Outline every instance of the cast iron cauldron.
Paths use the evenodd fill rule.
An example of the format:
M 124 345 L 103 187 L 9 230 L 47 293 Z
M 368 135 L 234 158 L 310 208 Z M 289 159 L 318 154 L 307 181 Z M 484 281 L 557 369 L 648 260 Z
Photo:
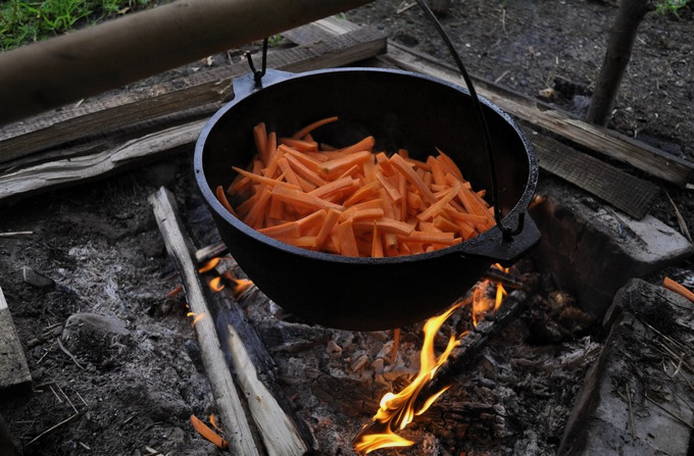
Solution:
M 511 240 L 504 240 L 497 227 L 461 244 L 426 254 L 382 259 L 346 257 L 296 248 L 259 233 L 226 211 L 211 191 L 218 185 L 227 186 L 235 176 L 231 166 L 247 167 L 255 152 L 252 127 L 262 121 L 280 136 L 287 136 L 312 121 L 336 114 L 342 120 L 314 131 L 315 140 L 339 147 L 349 145 L 371 134 L 377 139 L 376 150 L 394 151 L 401 147 L 407 148 L 413 158 L 425 159 L 438 146 L 454 159 L 475 188 L 490 188 L 489 167 L 468 90 L 427 76 L 398 70 L 367 68 L 341 68 L 294 74 L 269 70 L 263 80 L 263 89 L 256 90 L 251 74 L 234 81 L 235 98 L 216 113 L 204 127 L 196 144 L 194 166 L 198 186 L 211 211 L 222 238 L 241 267 L 263 292 L 285 309 L 309 321 L 330 327 L 358 330 L 377 330 L 398 327 L 424 319 L 445 309 L 470 288 L 493 263 L 512 261 L 539 240 L 539 232 L 530 218 L 526 216 L 523 230 Z M 498 195 L 505 225 L 514 226 L 520 214 L 525 213 L 536 186 L 538 171 L 536 159 L 527 141 L 510 117 L 490 102 L 482 100 L 490 130 L 497 167 Z

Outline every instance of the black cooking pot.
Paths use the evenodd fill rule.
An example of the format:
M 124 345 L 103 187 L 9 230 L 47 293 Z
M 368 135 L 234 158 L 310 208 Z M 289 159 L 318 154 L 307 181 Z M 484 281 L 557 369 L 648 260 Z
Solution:
M 377 140 L 376 150 L 409 149 L 411 157 L 424 160 L 439 147 L 455 160 L 475 189 L 491 188 L 489 165 L 468 90 L 428 76 L 398 70 L 369 68 L 341 68 L 295 74 L 271 71 L 263 78 L 263 89 L 256 90 L 252 74 L 234 81 L 234 99 L 218 111 L 204 127 L 196 144 L 194 166 L 197 183 L 211 211 L 219 231 L 234 258 L 258 287 L 279 305 L 309 321 L 331 327 L 360 330 L 375 330 L 398 327 L 424 319 L 446 308 L 469 289 L 493 263 L 512 261 L 539 240 L 539 232 L 530 218 L 526 215 L 523 230 L 511 240 L 505 240 L 497 227 L 461 244 L 429 253 L 393 258 L 353 258 L 296 248 L 259 233 L 226 211 L 213 194 L 216 185 L 227 186 L 235 176 L 231 166 L 247 167 L 255 152 L 252 127 L 261 121 L 281 136 L 288 136 L 310 122 L 337 114 L 341 121 L 320 128 L 312 134 L 317 141 L 342 148 L 372 134 Z M 504 225 L 515 226 L 520 215 L 524 214 L 536 187 L 538 172 L 536 158 L 529 144 L 511 118 L 490 102 L 482 100 L 491 133 L 497 171 L 499 205 L 505 215 Z

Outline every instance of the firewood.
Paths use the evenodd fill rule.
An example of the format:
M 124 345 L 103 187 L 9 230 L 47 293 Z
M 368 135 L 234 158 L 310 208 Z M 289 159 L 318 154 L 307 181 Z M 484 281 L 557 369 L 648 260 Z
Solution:
M 220 347 L 214 324 L 210 315 L 204 291 L 197 272 L 197 266 L 191 253 L 190 242 L 179 221 L 177 207 L 173 196 L 166 188 L 162 187 L 150 198 L 156 220 L 162 235 L 167 251 L 176 264 L 181 275 L 191 311 L 198 315 L 208 315 L 196 323 L 195 328 L 202 355 L 202 359 L 223 423 L 226 435 L 234 454 L 254 456 L 261 454 L 256 444 L 242 403 Z

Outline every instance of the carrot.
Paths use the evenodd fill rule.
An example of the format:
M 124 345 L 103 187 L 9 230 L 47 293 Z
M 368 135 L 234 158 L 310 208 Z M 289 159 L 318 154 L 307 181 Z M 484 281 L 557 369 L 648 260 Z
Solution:
M 224 207 L 233 215 L 237 217 L 237 215 L 227 198 L 224 189 L 221 185 L 218 185 L 215 190 L 215 193 L 217 198 Z
M 221 437 L 221 436 L 211 429 L 199 419 L 195 415 L 191 415 L 190 420 L 193 427 L 200 435 L 221 449 L 226 449 L 228 446 L 228 442 Z
M 291 138 L 297 139 L 301 139 L 310 134 L 314 130 L 322 126 L 339 120 L 339 117 L 333 116 L 316 121 L 310 124 L 293 134 Z
M 298 151 L 303 152 L 316 152 L 318 149 L 318 144 L 314 142 L 307 141 L 299 139 L 289 138 L 284 137 L 279 139 L 280 144 L 283 145 L 288 146 Z
M 339 224 L 336 228 L 340 253 L 345 256 L 352 256 L 354 257 L 359 256 L 358 248 L 354 234 L 352 221 L 350 220 Z
M 300 230 L 299 225 L 296 221 L 292 221 L 270 227 L 258 229 L 258 231 L 264 234 L 269 236 L 278 238 L 289 237 L 296 237 L 300 236 Z
M 272 191 L 272 196 L 290 205 L 312 209 L 329 209 L 344 210 L 343 206 L 328 202 L 323 199 L 304 193 L 297 189 L 290 189 L 279 186 L 275 186 Z
M 406 179 L 415 186 L 425 201 L 432 203 L 436 201 L 434 196 L 422 180 L 407 162 L 401 156 L 396 154 L 391 157 L 391 162 L 398 171 L 403 174 Z
M 265 158 L 266 153 L 267 149 L 267 134 L 266 127 L 265 123 L 261 122 L 254 127 L 253 131 L 254 139 L 258 155 L 261 159 Z
M 694 302 L 694 292 L 693 292 L 681 284 L 675 281 L 668 277 L 663 278 L 663 286 L 667 289 L 676 293 L 677 293 L 693 302 Z
M 312 123 L 288 137 L 277 138 L 275 131 L 268 133 L 264 124 L 258 124 L 253 131 L 258 151 L 247 170 L 233 167 L 238 174 L 229 187 L 228 194 L 241 202 L 236 208 L 230 204 L 223 187 L 215 187 L 215 194 L 227 210 L 236 212 L 239 218 L 262 233 L 298 247 L 349 256 L 386 257 L 424 253 L 466 241 L 494 225 L 494 209 L 483 199 L 487 191 L 474 188 L 464 178 L 456 163 L 442 152 L 426 158 L 426 162 L 411 158 L 407 150 L 401 149 L 390 157 L 384 152 L 374 152 L 375 139 L 370 136 L 339 150 L 316 142 L 311 134 L 314 129 L 339 119 L 330 117 Z

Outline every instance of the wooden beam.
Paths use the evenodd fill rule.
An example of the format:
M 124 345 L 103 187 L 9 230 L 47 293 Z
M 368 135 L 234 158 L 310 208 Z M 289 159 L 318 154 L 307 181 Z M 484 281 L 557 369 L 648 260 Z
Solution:
M 248 64 L 244 62 L 203 71 L 172 81 L 151 86 L 141 91 L 124 93 L 49 112 L 0 128 L 0 163 L 20 158 L 42 150 L 76 140 L 104 134 L 148 121 L 162 116 L 206 105 L 210 113 L 232 97 L 231 79 L 249 71 Z M 343 65 L 373 56 L 386 50 L 386 36 L 372 27 L 361 27 L 356 30 L 339 35 L 324 36 L 324 39 L 293 48 L 270 51 L 268 55 L 268 67 L 288 71 L 306 71 L 321 68 Z M 316 27 L 311 24 L 299 28 L 296 33 L 308 33 Z M 194 113 L 199 116 L 199 110 Z
M 658 186 L 648 181 L 638 178 L 587 154 L 578 151 L 573 148 L 546 135 L 536 134 L 529 138 L 534 146 L 541 168 L 564 179 L 619 209 L 634 218 L 639 220 L 646 216 L 655 198 L 659 194 L 660 190 Z
M 134 139 L 96 154 L 69 158 L 41 164 L 0 176 L 0 202 L 25 197 L 78 182 L 84 182 L 111 174 L 116 170 L 126 168 L 152 160 L 162 155 L 169 155 L 184 150 L 195 141 L 205 121 L 197 121 L 149 134 L 141 138 Z
M 0 123 L 4 123 L 106 91 L 207 56 L 276 34 L 323 17 L 363 5 L 370 0 L 179 0 L 172 3 L 8 51 L 0 54 L 0 98 L 5 106 L 12 108 L 0 110 Z
M 197 315 L 202 315 L 195 325 L 195 330 L 202 355 L 202 359 L 223 423 L 227 439 L 234 454 L 252 456 L 261 454 L 257 447 L 240 398 L 220 347 L 214 324 L 197 271 L 197 266 L 192 257 L 190 244 L 177 216 L 178 212 L 174 197 L 164 186 L 148 199 L 153 207 L 154 215 L 169 255 L 176 264 L 183 282 L 189 307 Z
M 503 88 L 480 78 L 473 78 L 479 94 L 493 102 L 510 114 L 554 133 L 574 143 L 588 148 L 611 158 L 624 162 L 653 176 L 683 187 L 694 178 L 694 164 L 615 131 L 587 123 L 553 107 L 521 94 Z M 463 85 L 462 79 L 454 68 L 399 44 L 390 42 L 388 54 L 379 59 L 405 69 L 425 73 L 456 84 Z
M 0 287 L 0 394 L 9 389 L 14 390 L 31 382 L 31 376 L 23 349 L 18 337 L 6 299 Z

